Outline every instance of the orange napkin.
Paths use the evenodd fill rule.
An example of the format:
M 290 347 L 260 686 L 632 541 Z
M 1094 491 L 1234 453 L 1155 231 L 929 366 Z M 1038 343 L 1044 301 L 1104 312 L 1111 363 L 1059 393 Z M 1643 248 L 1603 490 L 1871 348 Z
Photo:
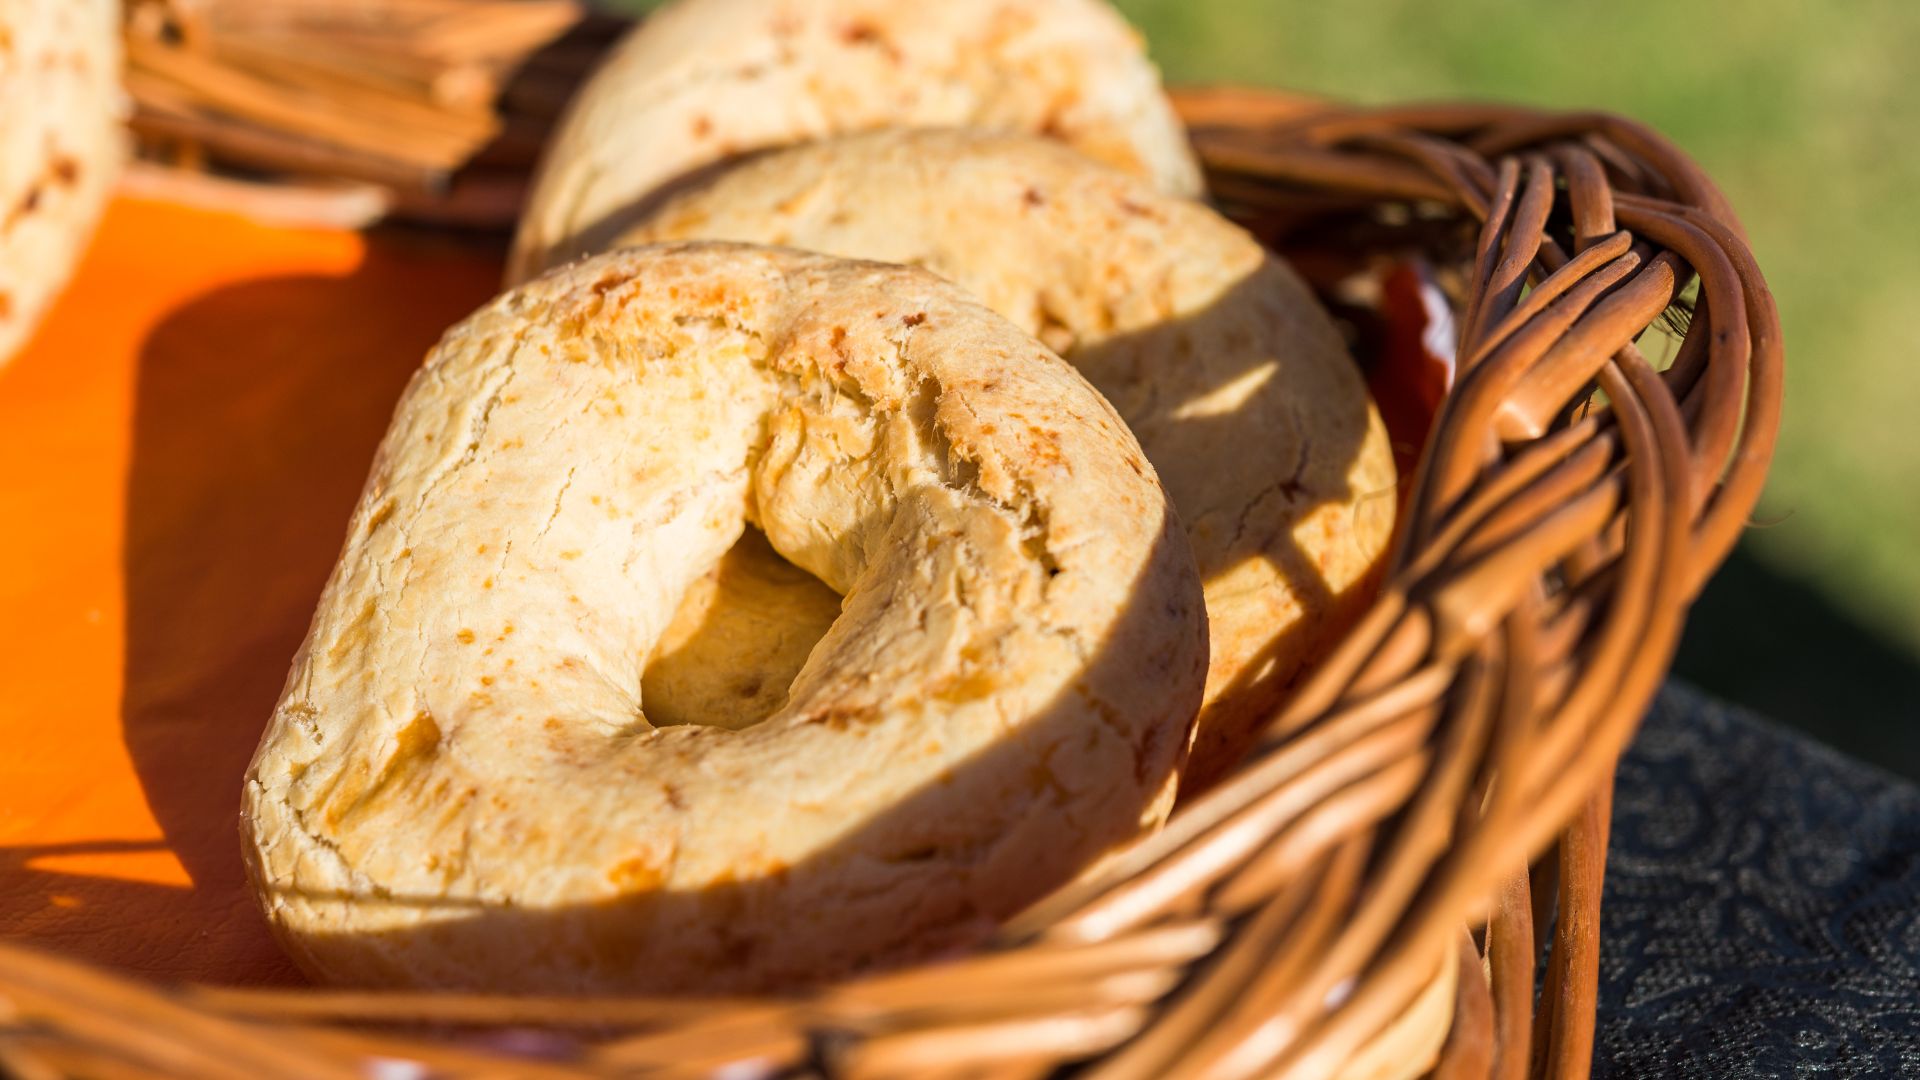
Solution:
M 268 228 L 220 214 L 125 199 L 112 207 L 72 286 L 28 349 L 0 372 L 0 938 L 36 943 L 85 960 L 167 980 L 279 984 L 300 978 L 276 949 L 245 887 L 236 828 L 240 780 L 305 628 L 399 390 L 440 332 L 496 291 L 501 259 L 493 246 L 407 232 L 358 233 Z

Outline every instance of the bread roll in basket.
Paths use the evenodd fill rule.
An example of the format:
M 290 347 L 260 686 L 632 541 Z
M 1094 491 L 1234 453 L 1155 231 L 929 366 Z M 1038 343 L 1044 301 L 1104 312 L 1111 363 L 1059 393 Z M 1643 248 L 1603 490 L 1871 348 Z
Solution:
M 787 989 L 969 943 L 1164 815 L 1204 676 L 1206 630 L 1194 565 L 1150 465 L 1107 402 L 1038 343 L 925 271 L 736 244 L 633 248 L 577 263 L 511 291 L 449 332 L 403 396 L 313 624 L 248 777 L 243 816 L 251 871 L 278 936 L 310 974 L 344 984 L 564 992 Z M 650 721 L 640 675 L 681 597 L 751 524 L 844 600 L 775 713 L 748 725 Z

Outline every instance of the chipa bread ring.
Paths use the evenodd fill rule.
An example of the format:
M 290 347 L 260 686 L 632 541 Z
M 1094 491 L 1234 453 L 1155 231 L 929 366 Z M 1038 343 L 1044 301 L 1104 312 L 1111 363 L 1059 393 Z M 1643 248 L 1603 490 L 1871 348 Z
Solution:
M 768 153 L 705 176 L 672 195 L 625 236 L 627 242 L 706 238 L 787 245 L 844 256 L 917 264 L 945 276 L 1062 353 L 1114 404 L 1160 473 L 1188 533 L 1206 588 L 1212 653 L 1206 697 L 1185 785 L 1200 788 L 1229 768 L 1303 666 L 1361 610 L 1393 525 L 1395 474 L 1385 430 L 1337 330 L 1295 273 L 1220 215 L 1039 138 L 960 131 L 871 132 Z M 831 608 L 804 597 L 825 591 L 802 576 L 755 569 L 750 546 L 722 566 L 717 584 L 694 591 L 681 625 L 702 624 L 704 648 L 683 650 L 692 662 L 662 665 L 663 705 L 719 711 L 767 706 L 716 681 L 729 669 L 790 674 L 805 657 L 810 637 L 790 624 L 810 616 L 817 637 Z
M 883 127 L 959 126 L 1043 133 L 1177 193 L 1199 193 L 1199 168 L 1137 33 L 1101 0 L 681 0 L 652 14 L 618 46 L 576 98 L 546 154 L 521 222 L 509 270 L 509 280 L 522 280 L 567 259 L 604 249 L 630 212 L 659 188 L 700 168 L 748 151 Z
M 342 983 L 582 992 L 648 989 L 750 990 L 812 982 L 965 944 L 1163 814 L 1205 677 L 1205 619 L 1192 557 L 1151 467 L 1110 405 L 1043 346 L 928 272 L 769 249 L 700 244 L 633 249 L 578 263 L 504 295 L 449 332 L 406 390 L 244 788 L 243 828 L 251 878 L 280 940 L 311 974 Z M 742 729 L 648 722 L 641 672 L 682 596 L 753 523 L 783 557 L 843 594 L 843 609 L 771 717 Z

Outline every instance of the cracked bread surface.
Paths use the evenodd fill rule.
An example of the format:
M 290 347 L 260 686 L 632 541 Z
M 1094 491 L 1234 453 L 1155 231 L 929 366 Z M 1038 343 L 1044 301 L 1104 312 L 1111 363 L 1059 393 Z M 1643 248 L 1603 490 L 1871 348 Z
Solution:
M 805 984 L 966 944 L 1161 816 L 1205 677 L 1206 627 L 1193 559 L 1152 469 L 1110 405 L 1040 344 L 928 272 L 771 249 L 698 243 L 633 249 L 582 262 L 508 292 L 448 332 L 406 389 L 350 525 L 348 538 L 245 781 L 242 822 L 251 880 L 279 939 L 309 973 L 339 983 L 529 991 L 750 990 Z M 843 609 L 772 717 L 743 729 L 649 722 L 640 677 L 679 601 L 751 524 L 787 559 L 843 594 Z
M 655 11 L 614 50 L 571 105 L 543 159 L 516 238 L 507 278 L 518 282 L 568 259 L 604 249 L 629 213 L 662 186 L 744 152 L 883 127 L 958 126 L 1043 133 L 1174 192 L 1198 194 L 1200 171 L 1139 35 L 1102 0 L 680 0 Z
M 1199 203 L 1177 198 L 1044 139 L 958 130 L 865 133 L 776 151 L 712 172 L 667 198 L 619 240 L 627 243 L 704 238 L 784 245 L 843 256 L 919 265 L 950 279 L 1061 353 L 1113 403 L 1162 477 L 1190 539 L 1205 584 L 1212 653 L 1205 701 L 1184 783 L 1199 788 L 1231 767 L 1317 650 L 1360 612 L 1394 524 L 1396 477 L 1386 431 L 1336 328 L 1297 275 L 1246 232 Z M 729 564 L 739 607 L 806 614 L 809 582 L 747 572 Z M 733 619 L 733 654 L 790 672 L 805 654 L 769 626 Z M 700 697 L 700 708 L 724 709 L 729 699 L 714 686 Z M 691 678 L 671 691 L 692 695 Z
M 20 349 L 73 270 L 107 198 L 122 155 L 119 115 L 119 8 L 113 0 L 0 0 L 0 366 Z

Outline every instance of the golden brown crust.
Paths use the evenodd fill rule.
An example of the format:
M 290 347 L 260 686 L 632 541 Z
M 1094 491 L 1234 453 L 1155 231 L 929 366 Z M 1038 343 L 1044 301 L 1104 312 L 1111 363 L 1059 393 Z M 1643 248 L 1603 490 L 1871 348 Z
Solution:
M 616 49 L 576 99 L 547 152 L 516 237 L 508 280 L 522 280 L 572 257 L 604 249 L 633 210 L 663 185 L 743 152 L 882 127 L 958 126 L 1043 133 L 1179 193 L 1198 194 L 1201 179 L 1185 137 L 1136 33 L 1102 0 L 681 0 L 654 13 Z
M 1395 476 L 1385 431 L 1336 329 L 1296 276 L 1243 231 L 1202 205 L 1156 192 L 1148 185 L 1041 139 L 963 131 L 899 131 L 852 136 L 774 152 L 714 172 L 666 199 L 626 235 L 629 243 L 698 237 L 788 245 L 845 256 L 917 264 L 946 276 L 1058 350 L 1113 402 L 1162 476 L 1187 531 L 1206 586 L 1212 653 L 1207 693 L 1188 776 L 1201 785 L 1228 768 L 1318 644 L 1357 613 L 1393 525 Z M 769 587 L 757 595 L 762 605 L 779 600 Z
M 316 976 L 343 982 L 530 990 L 751 989 L 815 981 L 962 943 L 1138 832 L 1171 782 L 1205 675 L 1205 621 L 1190 554 L 1138 445 L 1099 394 L 1036 342 L 924 271 L 765 249 L 703 244 L 630 250 L 583 262 L 506 294 L 447 334 L 403 398 L 245 787 L 244 823 L 251 874 L 270 918 L 293 955 Z M 844 594 L 844 608 L 770 719 L 742 730 L 648 722 L 640 674 L 680 599 L 752 522 L 782 555 Z
M 71 272 L 100 213 L 120 162 L 118 5 L 111 0 L 0 0 L 0 365 L 22 345 Z

